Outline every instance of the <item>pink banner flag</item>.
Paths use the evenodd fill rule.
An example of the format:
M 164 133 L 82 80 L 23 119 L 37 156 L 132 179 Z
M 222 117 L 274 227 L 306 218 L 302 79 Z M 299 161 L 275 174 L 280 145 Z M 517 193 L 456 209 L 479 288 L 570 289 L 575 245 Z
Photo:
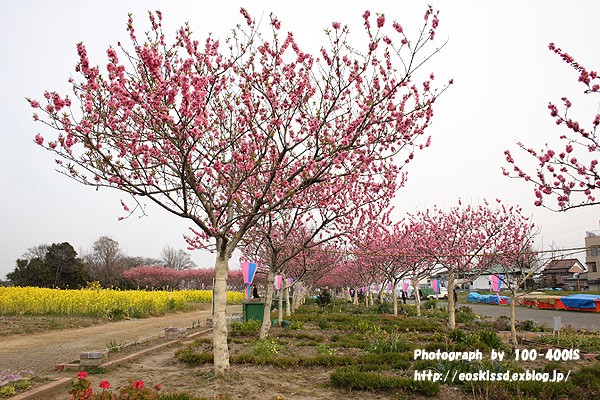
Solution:
M 247 286 L 248 285 L 252 284 L 255 274 L 257 267 L 257 263 L 244 262 L 240 264 L 242 265 L 241 266 L 244 282 Z
M 393 286 L 391 282 L 389 282 L 388 285 L 388 291 L 389 291 L 391 292 L 393 288 Z
M 291 278 L 287 278 L 286 280 L 286 284 L 288 287 L 292 285 L 293 281 L 293 278 L 289 277 Z
M 439 289 L 440 285 L 439 280 L 435 279 L 434 279 L 432 280 L 431 281 L 431 285 L 435 293 L 435 297 L 437 301 L 438 298 Z
M 275 277 L 274 286 L 275 290 L 280 290 L 281 288 L 283 278 L 282 275 L 276 275 Z
M 250 287 L 253 281 L 257 267 L 257 263 L 243 262 L 241 266 L 244 282 L 246 288 L 245 295 L 247 300 L 250 299 Z
M 406 282 L 404 282 L 403 285 L 403 290 L 404 292 L 408 292 L 408 288 L 409 284 Z
M 498 275 L 491 275 L 490 277 L 490 281 L 491 285 L 490 286 L 490 290 L 495 292 L 497 296 L 498 300 L 498 304 L 501 304 L 501 299 L 499 293 L 502 283 L 502 275 L 496 276 Z
M 500 290 L 501 284 L 501 280 L 499 276 L 495 275 L 491 275 L 490 278 L 491 283 L 490 287 L 491 291 L 495 292 L 499 292 Z

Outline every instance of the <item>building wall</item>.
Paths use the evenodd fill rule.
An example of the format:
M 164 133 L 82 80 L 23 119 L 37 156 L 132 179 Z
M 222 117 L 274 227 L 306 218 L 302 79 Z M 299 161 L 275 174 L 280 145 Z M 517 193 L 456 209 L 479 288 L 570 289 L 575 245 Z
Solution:
M 600 290 L 600 231 L 593 232 L 586 232 L 585 243 L 586 248 L 588 248 L 586 252 L 586 266 L 588 270 L 588 284 L 590 290 Z M 590 246 L 599 246 L 594 248 L 589 249 Z
M 486 291 L 490 291 L 490 284 L 491 280 L 489 275 L 485 274 L 487 275 L 481 275 L 472 282 L 469 285 L 469 289 L 472 290 Z M 507 286 L 503 282 L 501 286 L 501 290 L 503 290 L 507 289 Z

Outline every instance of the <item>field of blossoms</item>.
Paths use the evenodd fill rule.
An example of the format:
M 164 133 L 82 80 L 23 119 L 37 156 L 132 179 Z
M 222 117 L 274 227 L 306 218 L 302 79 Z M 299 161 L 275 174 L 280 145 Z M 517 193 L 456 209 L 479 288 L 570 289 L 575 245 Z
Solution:
M 189 309 L 195 303 L 211 303 L 212 294 L 211 290 L 191 290 L 157 291 L 98 289 L 67 290 L 31 287 L 0 287 L 0 315 L 4 316 L 13 315 L 25 315 L 86 316 L 115 318 L 126 317 L 147 317 L 153 315 L 160 315 L 170 311 Z M 244 298 L 244 293 L 231 291 L 227 294 L 228 304 L 239 304 Z

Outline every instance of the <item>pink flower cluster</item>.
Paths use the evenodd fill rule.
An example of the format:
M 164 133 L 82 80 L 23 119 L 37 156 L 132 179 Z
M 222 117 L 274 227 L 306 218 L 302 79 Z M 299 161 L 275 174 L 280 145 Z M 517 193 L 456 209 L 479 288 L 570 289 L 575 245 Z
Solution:
M 504 153 L 508 163 L 513 166 L 513 175 L 504 168 L 504 175 L 523 179 L 534 183 L 535 206 L 546 206 L 545 199 L 549 196 L 554 196 L 558 210 L 562 210 L 589 205 L 598 204 L 596 193 L 600 187 L 600 175 L 597 170 L 599 145 L 596 135 L 596 128 L 600 123 L 600 113 L 594 116 L 591 129 L 586 129 L 579 122 L 569 118 L 567 114 L 572 105 L 569 99 L 562 97 L 564 112 L 560 114 L 558 106 L 550 103 L 548 108 L 557 125 L 566 126 L 567 133 L 560 136 L 560 140 L 565 142 L 563 151 L 553 149 L 546 145 L 546 150 L 536 151 L 520 143 L 517 145 L 539 161 L 539 165 L 534 177 L 517 164 L 508 149 Z M 549 49 L 558 55 L 579 73 L 578 81 L 587 86 L 586 93 L 597 93 L 600 89 L 600 79 L 595 71 L 590 71 L 575 61 L 573 57 L 558 47 L 554 43 L 550 43 Z
M 214 269 L 210 268 L 202 268 L 182 270 L 177 270 L 160 266 L 139 266 L 123 271 L 123 278 L 130 280 L 139 287 L 145 287 L 151 289 L 177 288 L 184 289 L 207 289 L 212 288 L 214 273 Z M 242 290 L 244 286 L 243 279 L 239 270 L 230 270 L 228 279 L 230 288 L 234 290 Z
M 78 372 L 77 380 L 72 383 L 69 392 L 72 396 L 71 400 L 110 400 L 127 399 L 154 400 L 158 399 L 157 391 L 160 391 L 162 387 L 158 384 L 154 386 L 154 390 L 146 388 L 142 380 L 129 380 L 129 384 L 121 386 L 117 389 L 118 393 L 111 391 L 111 384 L 106 380 L 101 380 L 98 385 L 103 392 L 95 393 L 85 371 Z

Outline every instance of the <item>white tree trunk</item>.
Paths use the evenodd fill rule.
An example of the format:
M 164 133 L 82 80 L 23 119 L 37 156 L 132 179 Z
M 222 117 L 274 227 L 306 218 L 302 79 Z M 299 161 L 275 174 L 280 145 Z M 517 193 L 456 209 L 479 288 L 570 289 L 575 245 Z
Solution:
M 421 315 L 420 295 L 419 290 L 418 277 L 414 276 L 412 280 L 412 284 L 415 298 L 415 302 L 417 313 L 417 317 L 421 319 L 422 313 Z
M 289 317 L 291 316 L 290 294 L 290 292 L 291 286 L 286 286 L 285 290 L 286 304 L 286 316 Z
M 280 289 L 278 295 L 278 317 L 277 324 L 280 328 L 282 326 L 283 314 L 283 291 L 284 290 Z
M 223 375 L 229 370 L 229 355 L 227 339 L 228 333 L 226 315 L 227 293 L 228 262 L 229 254 L 218 254 L 215 265 L 215 282 L 213 290 L 213 302 L 214 306 L 213 325 L 213 345 L 214 367 L 215 374 L 219 375 Z
M 396 295 L 397 283 L 395 279 L 394 278 L 392 289 L 392 294 L 393 308 L 394 316 L 397 316 L 398 314 L 398 300 Z
M 516 296 L 518 289 L 518 288 L 511 292 L 511 341 L 513 348 L 516 348 L 518 344 L 517 342 L 516 329 L 516 321 L 515 302 Z
M 270 319 L 274 288 L 274 273 L 269 270 L 268 274 L 266 291 L 264 307 L 263 318 L 263 322 L 261 326 L 260 333 L 259 335 L 260 339 L 265 339 L 268 335 L 269 330 L 271 326 L 271 319 Z
M 302 285 L 299 281 L 296 285 L 293 296 L 293 303 L 292 312 L 294 312 L 297 310 L 301 303 L 302 295 L 300 294 Z
M 456 320 L 455 305 L 454 298 L 453 294 L 455 289 L 456 284 L 455 279 L 456 277 L 454 272 L 449 272 L 448 277 L 448 303 L 449 325 L 449 329 L 455 329 L 456 325 Z

